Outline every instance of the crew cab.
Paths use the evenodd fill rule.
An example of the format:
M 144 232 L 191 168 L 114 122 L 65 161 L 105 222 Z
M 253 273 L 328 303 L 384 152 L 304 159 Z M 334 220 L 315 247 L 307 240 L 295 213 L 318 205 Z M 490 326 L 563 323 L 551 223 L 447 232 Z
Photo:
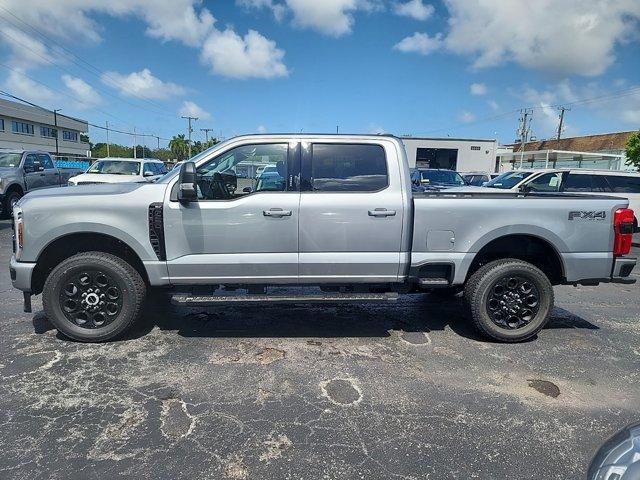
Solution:
M 481 332 L 499 341 L 517 342 L 534 336 L 546 323 L 553 305 L 553 284 L 633 283 L 629 277 L 637 259 L 629 257 L 633 216 L 626 200 L 614 197 L 537 193 L 496 194 L 489 189 L 479 193 L 412 192 L 410 172 L 402 141 L 392 136 L 300 135 L 254 135 L 232 138 L 205 151 L 155 182 L 81 186 L 29 193 L 14 208 L 15 250 L 10 267 L 13 285 L 24 292 L 25 310 L 30 311 L 32 295 L 42 294 L 45 313 L 62 334 L 83 341 L 105 341 L 124 333 L 140 316 L 147 292 L 168 288 L 174 304 L 198 306 L 239 303 L 396 301 L 399 295 L 432 292 L 455 294 L 463 290 L 470 318 Z M 260 182 L 258 169 L 271 164 L 283 181 Z
M 82 170 L 75 169 L 57 169 L 49 153 L 42 151 L 8 150 L 0 150 L 0 204 L 1 214 L 6 217 L 10 216 L 12 208 L 26 192 L 42 188 L 66 185 L 69 178 Z

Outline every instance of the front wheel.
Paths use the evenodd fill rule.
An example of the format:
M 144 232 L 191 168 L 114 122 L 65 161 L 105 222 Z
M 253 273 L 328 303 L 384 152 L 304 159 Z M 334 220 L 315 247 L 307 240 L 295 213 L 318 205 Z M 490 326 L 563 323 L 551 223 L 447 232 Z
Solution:
M 479 331 L 495 340 L 503 342 L 520 342 L 535 336 L 547 323 L 554 301 L 553 287 L 545 274 L 532 264 L 516 259 L 507 259 L 490 262 L 479 269 L 469 278 L 464 291 L 464 297 L 469 309 L 473 323 Z
M 129 264 L 119 257 L 104 252 L 88 252 L 74 255 L 56 266 L 46 280 L 43 291 L 43 307 L 48 318 L 61 333 L 76 340 L 87 342 L 100 342 L 114 339 L 129 329 L 141 314 L 146 292 L 146 286 L 139 273 Z
M 22 196 L 19 192 L 14 190 L 10 192 L 6 195 L 2 204 L 2 218 L 11 218 L 12 214 L 13 208 L 18 201 L 19 201 Z

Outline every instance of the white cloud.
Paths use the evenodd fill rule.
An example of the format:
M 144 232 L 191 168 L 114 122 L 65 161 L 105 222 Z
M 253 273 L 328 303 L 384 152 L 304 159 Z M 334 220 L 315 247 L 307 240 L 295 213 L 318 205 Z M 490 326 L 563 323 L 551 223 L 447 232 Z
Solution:
M 124 95 L 144 99 L 164 99 L 173 96 L 181 95 L 185 93 L 185 89 L 181 86 L 171 82 L 165 82 L 152 75 L 150 70 L 145 68 L 139 72 L 133 72 L 127 75 L 116 72 L 105 72 L 101 77 L 102 82 L 109 86 L 118 90 Z
M 211 118 L 210 114 L 192 101 L 184 101 L 179 111 L 179 116 L 186 116 L 195 117 L 201 120 L 206 120 Z
M 463 122 L 464 123 L 468 123 L 473 122 L 476 118 L 476 116 L 472 113 L 468 111 L 464 111 L 460 113 L 458 117 L 459 121 Z
M 61 42 L 97 42 L 101 40 L 101 25 L 93 17 L 100 14 L 118 17 L 135 17 L 143 20 L 146 25 L 146 35 L 164 41 L 178 41 L 193 48 L 202 48 L 201 56 L 215 73 L 236 78 L 258 77 L 267 78 L 285 76 L 289 73 L 283 62 L 284 51 L 275 47 L 275 43 L 252 29 L 242 38 L 230 27 L 223 31 L 215 28 L 215 19 L 209 10 L 201 6 L 200 0 L 88 0 L 38 0 L 38 5 L 20 0 L 4 0 L 4 6 L 38 30 Z M 102 81 L 118 88 L 126 94 L 143 98 L 163 98 L 184 93 L 184 89 L 178 85 L 163 82 L 152 76 L 148 69 L 125 76 L 118 73 L 111 73 Z M 20 61 L 31 66 L 41 63 L 50 63 L 43 59 L 52 58 L 52 50 L 31 36 L 22 34 L 11 26 L 10 22 L 0 16 L 0 28 L 16 39 L 8 39 L 0 35 L 0 41 L 5 43 L 12 49 L 15 65 Z M 274 15 L 282 15 L 285 7 L 272 0 L 238 0 L 247 5 L 266 6 L 274 10 Z
M 486 95 L 486 94 L 488 90 L 485 84 L 481 83 L 472 83 L 470 86 L 470 93 L 473 95 L 477 96 L 481 96 Z
M 51 108 L 54 101 L 60 97 L 60 96 L 50 89 L 28 78 L 23 70 L 19 68 L 15 68 L 9 72 L 5 82 L 5 87 L 11 93 L 34 103 Z
M 493 112 L 500 110 L 500 106 L 499 105 L 496 101 L 492 100 L 488 100 L 488 102 L 487 102 L 492 111 L 495 111 Z
M 410 0 L 405 3 L 396 3 L 394 10 L 397 15 L 410 17 L 414 19 L 423 21 L 432 16 L 435 10 L 433 6 L 429 4 L 425 5 L 422 0 Z
M 70 90 L 71 94 L 77 99 L 77 109 L 90 109 L 100 104 L 102 100 L 100 96 L 93 87 L 80 78 L 64 74 L 61 78 L 66 87 Z
M 354 22 L 353 13 L 359 6 L 358 0 L 285 0 L 293 15 L 293 20 L 294 24 L 302 28 L 311 28 L 325 34 L 332 36 L 337 37 L 350 33 Z
M 289 72 L 283 61 L 284 51 L 276 47 L 275 42 L 266 38 L 256 31 L 250 30 L 243 38 L 230 28 L 224 31 L 214 31 L 205 42 L 202 49 L 201 58 L 204 63 L 210 66 L 213 72 L 227 77 L 240 79 L 253 78 L 271 78 L 287 76 Z
M 442 35 L 438 34 L 432 37 L 425 33 L 416 32 L 411 36 L 406 37 L 396 44 L 393 48 L 405 53 L 418 53 L 422 55 L 427 55 L 441 48 L 442 44 Z
M 474 66 L 478 68 L 490 67 L 513 61 L 526 68 L 550 71 L 556 74 L 576 74 L 589 76 L 602 74 L 615 60 L 614 47 L 619 43 L 637 39 L 638 21 L 640 17 L 640 3 L 636 0 L 614 0 L 605 2 L 598 0 L 563 0 L 559 1 L 501 0 L 445 0 L 450 15 L 449 24 L 450 29 L 445 41 L 448 49 L 453 52 L 474 57 Z
M 259 133 L 262 134 L 267 133 L 267 128 L 263 125 L 259 125 L 256 130 L 258 134 Z
M 271 10 L 274 17 L 278 22 L 282 21 L 286 13 L 286 9 L 285 5 L 277 3 L 273 0 L 236 0 L 236 4 L 247 9 L 261 9 L 265 8 Z

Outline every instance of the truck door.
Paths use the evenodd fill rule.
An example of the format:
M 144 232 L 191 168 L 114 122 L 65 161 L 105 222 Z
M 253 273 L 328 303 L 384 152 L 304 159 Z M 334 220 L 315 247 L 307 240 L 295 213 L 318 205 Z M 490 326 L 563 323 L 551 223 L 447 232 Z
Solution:
M 23 169 L 25 180 L 26 191 L 29 191 L 45 187 L 46 185 L 46 175 L 44 171 L 44 168 L 41 163 L 36 154 L 26 154 L 23 165 Z
M 299 269 L 301 283 L 313 283 L 318 281 L 351 282 L 381 282 L 397 280 L 400 257 L 402 229 L 404 212 L 401 179 L 395 151 L 374 143 L 331 143 L 316 142 L 302 146 L 302 169 L 299 240 L 300 244 Z
M 299 171 L 299 148 L 297 143 L 291 145 L 285 142 L 255 143 L 234 146 L 198 166 L 198 202 L 183 204 L 171 199 L 165 202 L 164 214 L 165 224 L 167 265 L 172 284 L 248 283 L 296 283 L 298 278 L 298 226 L 300 193 L 297 182 Z
M 60 186 L 60 173 L 54 164 L 51 158 L 48 154 L 37 154 L 37 158 L 44 169 L 45 177 L 45 186 L 49 187 L 52 186 Z

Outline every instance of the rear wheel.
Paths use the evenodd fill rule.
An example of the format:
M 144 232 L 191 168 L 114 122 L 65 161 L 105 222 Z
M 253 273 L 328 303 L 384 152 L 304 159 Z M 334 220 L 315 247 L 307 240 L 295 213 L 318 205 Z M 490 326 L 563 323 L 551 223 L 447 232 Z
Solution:
M 139 273 L 129 264 L 120 258 L 110 254 L 99 252 L 88 252 L 74 255 L 56 266 L 46 280 L 43 291 L 43 304 L 46 315 L 59 331 L 70 338 L 86 342 L 97 342 L 111 340 L 128 330 L 141 314 L 146 292 L 146 286 Z
M 464 296 L 470 311 L 473 323 L 480 332 L 496 340 L 504 342 L 519 342 L 535 336 L 547 323 L 554 301 L 553 287 L 545 274 L 532 264 L 517 259 L 505 259 L 491 262 L 483 266 L 470 277 L 465 287 Z

